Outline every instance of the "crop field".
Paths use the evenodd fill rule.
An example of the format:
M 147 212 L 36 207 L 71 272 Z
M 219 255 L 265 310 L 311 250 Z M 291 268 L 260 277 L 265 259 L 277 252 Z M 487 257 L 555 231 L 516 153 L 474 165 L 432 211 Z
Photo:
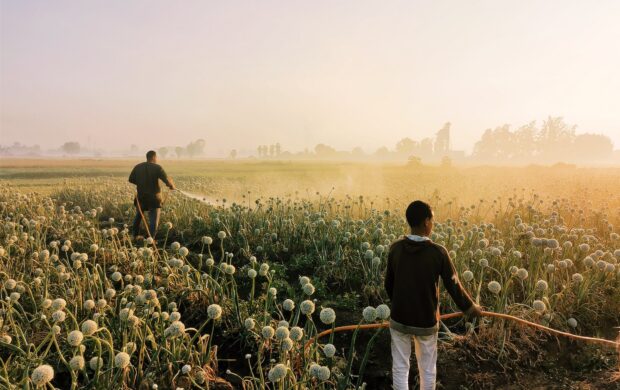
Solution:
M 316 337 L 319 332 L 345 325 L 380 324 L 390 318 L 390 303 L 383 287 L 389 244 L 409 232 L 403 213 L 410 200 L 422 199 L 434 206 L 435 224 L 431 239 L 447 248 L 464 287 L 484 310 L 508 314 L 572 334 L 616 340 L 620 324 L 620 168 L 582 168 L 569 165 L 514 167 L 441 167 L 347 162 L 161 161 L 181 192 L 165 190 L 161 221 L 155 240 L 131 240 L 135 187 L 126 181 L 135 160 L 1 160 L 0 166 L 0 389 L 359 389 L 391 389 L 389 332 L 386 328 L 358 329 Z M 438 389 L 619 389 L 618 350 L 556 336 L 506 320 L 484 317 L 468 323 L 460 317 L 441 322 L 438 358 Z M 442 288 L 441 313 L 460 311 Z M 417 384 L 414 363 L 410 384 Z

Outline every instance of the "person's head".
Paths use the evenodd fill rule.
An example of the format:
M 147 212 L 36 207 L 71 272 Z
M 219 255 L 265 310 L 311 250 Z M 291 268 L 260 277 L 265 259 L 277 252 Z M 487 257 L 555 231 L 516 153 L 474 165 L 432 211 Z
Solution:
M 431 232 L 433 227 L 433 212 L 429 204 L 419 200 L 410 203 L 406 210 L 406 219 L 411 229 L 412 234 L 428 236 Z
M 156 163 L 157 161 L 157 155 L 155 151 L 151 150 L 146 153 L 146 158 L 148 162 Z

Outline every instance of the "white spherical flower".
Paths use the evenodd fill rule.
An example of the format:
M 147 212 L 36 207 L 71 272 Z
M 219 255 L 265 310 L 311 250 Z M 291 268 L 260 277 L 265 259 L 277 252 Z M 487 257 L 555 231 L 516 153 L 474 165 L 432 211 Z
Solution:
M 314 286 L 310 283 L 307 283 L 302 286 L 302 288 L 303 292 L 307 295 L 312 295 L 315 291 L 315 290 Z
M 95 307 L 95 303 L 94 301 L 89 299 L 90 300 L 86 300 L 83 305 L 86 310 L 91 310 Z
M 54 377 L 54 372 L 53 368 L 49 365 L 39 365 L 31 374 L 31 380 L 34 385 L 38 387 L 43 386 L 50 382 Z
M 330 369 L 326 366 L 321 366 L 318 371 L 317 374 L 317 378 L 321 381 L 325 381 L 329 379 L 331 374 Z
M 42 301 L 41 306 L 42 309 L 46 309 L 50 308 L 52 304 L 52 300 L 47 298 Z
M 463 272 L 463 279 L 465 282 L 469 282 L 469 281 L 473 280 L 474 276 L 473 272 L 469 270 L 467 270 Z
M 251 318 L 247 318 L 244 322 L 244 325 L 247 330 L 252 330 L 255 326 L 255 320 Z
M 66 306 L 66 302 L 65 300 L 61 298 L 58 298 L 53 301 L 51 306 L 52 310 L 61 310 L 65 308 Z
M 218 234 L 218 238 L 221 240 L 225 239 L 226 237 L 227 236 L 225 231 L 219 231 Z
M 20 299 L 21 295 L 19 292 L 12 292 L 9 297 L 9 300 L 13 302 L 17 302 Z
M 528 271 L 524 268 L 520 268 L 519 270 L 518 268 L 517 275 L 518 277 L 523 280 L 527 279 L 529 274 L 528 275 Z
M 519 268 L 513 265 L 509 269 L 510 274 L 514 276 L 518 273 L 519 269 Z
M 538 291 L 542 292 L 546 291 L 548 287 L 548 283 L 544 280 L 538 280 L 535 286 L 535 289 Z
M 571 317 L 567 321 L 568 326 L 573 327 L 571 328 L 576 328 L 578 324 L 576 319 Z
M 215 262 L 213 258 L 209 258 L 206 260 L 206 264 L 209 268 L 210 267 L 214 266 Z
M 59 310 L 52 313 L 52 320 L 55 322 L 63 322 L 66 318 L 66 313 L 63 311 Z
M 385 305 L 386 304 L 382 304 L 376 307 L 377 317 L 382 320 L 387 320 L 390 316 L 391 312 L 389 306 Z
M 270 339 L 274 336 L 275 332 L 275 330 L 270 326 L 264 326 L 261 331 L 262 336 L 266 339 Z
M 266 263 L 262 263 L 259 269 L 259 275 L 264 276 L 266 276 L 269 271 L 269 265 Z
M 72 358 L 69 363 L 70 368 L 75 371 L 82 370 L 85 366 L 85 361 L 83 357 L 84 356 L 78 355 Z
M 119 282 L 122 278 L 122 274 L 120 272 L 116 271 L 117 272 L 112 273 L 111 278 L 111 280 L 115 282 Z
M 281 342 L 280 346 L 283 352 L 284 351 L 289 351 L 293 349 L 294 345 L 294 343 L 292 339 L 287 337 L 287 338 L 282 339 Z
M 336 347 L 332 344 L 327 344 L 323 347 L 323 351 L 326 357 L 330 358 L 334 356 L 336 352 Z
M 231 265 L 229 265 L 224 269 L 225 273 L 229 275 L 233 275 L 234 274 L 236 270 L 235 266 Z
M 252 279 L 256 278 L 257 274 L 257 271 L 253 269 L 249 269 L 248 272 L 248 277 Z
M 181 247 L 180 243 L 175 241 L 176 242 L 171 243 L 170 248 L 173 251 L 178 251 Z
M 369 307 L 364 308 L 362 314 L 365 321 L 369 322 L 373 322 L 375 321 L 377 317 L 377 313 L 375 308 L 371 306 L 367 306 Z
M 92 369 L 90 370 L 96 371 L 99 367 L 99 369 L 103 368 L 104 363 L 102 358 L 96 356 L 89 360 L 89 367 Z
M 268 373 L 268 377 L 271 382 L 277 382 L 285 378 L 287 374 L 288 370 L 287 366 L 283 364 L 280 363 L 271 368 Z
M 192 368 L 190 367 L 192 366 L 187 364 L 183 366 L 181 370 L 182 374 L 186 374 L 190 373 Z
M 123 368 L 127 367 L 130 363 L 130 355 L 125 352 L 121 352 L 117 353 L 114 359 L 114 366 L 118 368 Z
M 90 251 L 93 252 L 97 252 L 99 248 L 100 247 L 96 244 L 92 244 L 90 247 Z
M 311 315 L 315 310 L 315 306 L 313 301 L 309 300 L 306 300 L 300 303 L 300 310 L 302 314 L 307 315 Z
M 281 340 L 283 340 L 289 337 L 289 333 L 290 333 L 288 328 L 283 326 L 281 326 L 276 329 L 275 334 L 276 339 Z
M 4 285 L 7 290 L 11 290 L 13 289 L 17 286 L 17 282 L 13 279 L 8 279 L 5 283 Z
M 282 305 L 284 310 L 289 312 L 294 310 L 295 306 L 295 305 L 294 301 L 290 299 L 285 299 Z
M 220 305 L 216 304 L 212 304 L 208 306 L 207 311 L 208 317 L 213 320 L 216 320 L 220 318 L 222 314 L 222 309 Z
M 310 278 L 309 278 L 306 276 L 302 276 L 298 278 L 300 279 L 299 280 L 300 284 L 302 287 L 306 284 L 310 283 Z
M 501 285 L 499 282 L 495 281 L 492 281 L 488 283 L 488 289 L 494 294 L 498 294 L 501 290 Z
M 336 318 L 336 314 L 334 310 L 330 308 L 325 308 L 321 310 L 320 315 L 320 319 L 324 324 L 328 325 L 333 324 Z M 306 284 L 307 287 L 310 284 Z
M 178 312 L 172 312 L 169 318 L 171 322 L 180 320 L 181 318 L 181 314 Z
M 582 282 L 584 278 L 583 277 L 580 273 L 574 273 L 572 276 L 572 281 L 577 284 Z
M 487 259 L 483 258 L 479 260 L 479 264 L 483 267 L 487 267 L 489 264 Z
M 207 245 L 211 245 L 213 240 L 212 239 L 211 237 L 207 236 L 203 236 L 201 239 L 202 243 Z
M 297 341 L 301 341 L 303 337 L 304 333 L 303 329 L 297 326 L 295 326 L 290 329 L 289 336 L 292 340 Z
M 81 325 L 82 332 L 84 335 L 89 336 L 93 334 L 97 331 L 98 327 L 97 323 L 95 321 L 91 320 L 87 320 Z
M 68 344 L 75 347 L 80 345 L 82 341 L 84 336 L 82 332 L 78 330 L 73 330 L 75 331 L 72 331 L 68 334 L 67 339 Z
M 185 325 L 180 321 L 176 321 L 171 323 L 171 325 L 167 328 L 168 332 L 168 334 L 172 337 L 179 337 L 184 335 L 185 333 Z
M 185 247 L 181 247 L 179 250 L 179 255 L 183 257 L 187 256 L 189 254 L 189 250 Z
M 316 377 L 318 376 L 318 372 L 321 366 L 315 363 L 312 363 L 309 368 L 309 372 L 311 377 Z
M 545 311 L 546 310 L 546 306 L 544 302 L 541 300 L 534 300 L 532 306 L 536 311 L 541 313 Z

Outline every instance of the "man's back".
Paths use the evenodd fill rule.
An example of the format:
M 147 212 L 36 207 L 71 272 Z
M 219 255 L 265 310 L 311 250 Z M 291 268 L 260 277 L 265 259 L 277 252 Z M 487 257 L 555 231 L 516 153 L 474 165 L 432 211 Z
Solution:
M 160 193 L 161 189 L 159 183 L 160 179 L 169 185 L 169 182 L 166 173 L 160 165 L 152 162 L 147 161 L 136 165 L 133 169 L 129 177 L 129 182 L 135 184 L 139 195 L 154 195 Z
M 403 238 L 393 243 L 388 254 L 388 267 L 385 282 L 385 288 L 392 302 L 392 319 L 403 325 L 419 328 L 428 328 L 437 326 L 439 293 L 439 277 L 441 276 L 444 285 L 458 306 L 464 311 L 472 306 L 472 300 L 463 289 L 460 284 L 453 265 L 445 248 L 429 240 L 419 241 Z

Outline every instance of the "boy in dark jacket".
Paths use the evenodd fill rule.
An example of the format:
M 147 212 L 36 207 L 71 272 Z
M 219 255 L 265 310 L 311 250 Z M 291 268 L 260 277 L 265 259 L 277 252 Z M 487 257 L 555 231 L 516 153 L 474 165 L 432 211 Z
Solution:
M 431 241 L 429 237 L 433 226 L 433 212 L 427 203 L 418 200 L 411 203 L 406 210 L 406 218 L 412 233 L 394 242 L 389 248 L 387 271 L 385 279 L 385 288 L 392 304 L 390 325 L 392 360 L 393 390 L 407 390 L 411 350 L 411 338 L 414 337 L 416 357 L 420 376 L 420 390 L 435 389 L 436 376 L 437 338 L 439 323 L 439 276 L 444 286 L 459 308 L 468 316 L 481 316 L 481 309 L 473 301 L 460 284 L 457 273 L 446 249 L 442 246 Z

